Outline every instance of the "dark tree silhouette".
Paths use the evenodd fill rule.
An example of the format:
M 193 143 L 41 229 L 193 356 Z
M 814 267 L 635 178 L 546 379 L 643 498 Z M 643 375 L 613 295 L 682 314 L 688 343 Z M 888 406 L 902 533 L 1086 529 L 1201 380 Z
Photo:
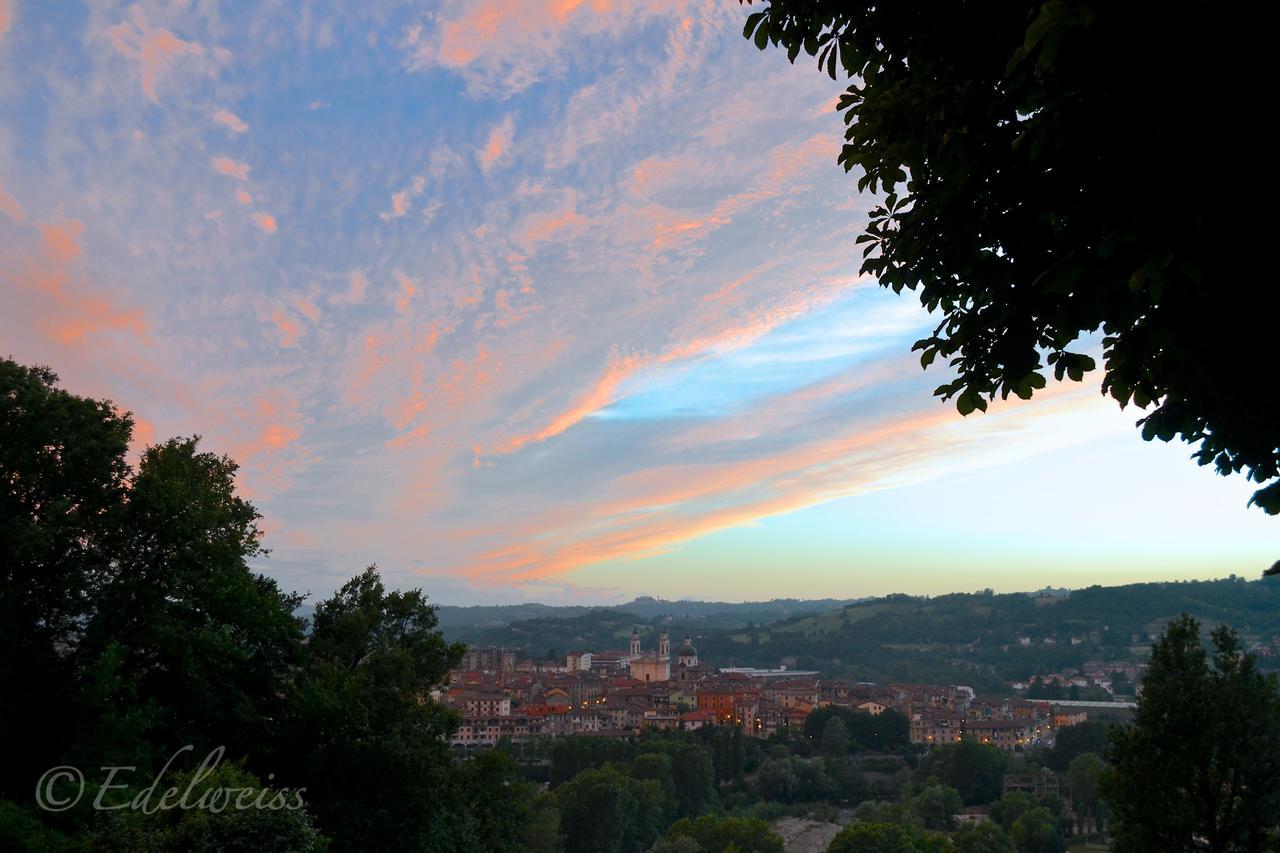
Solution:
M 1260 851 L 1280 840 L 1274 830 L 1280 820 L 1280 693 L 1275 676 L 1259 674 L 1254 656 L 1243 654 L 1236 633 L 1222 626 L 1212 631 L 1213 656 L 1202 647 L 1198 622 L 1184 613 L 1155 643 L 1133 727 L 1113 729 L 1111 754 L 1113 769 L 1102 777 L 1102 793 L 1114 812 L 1113 828 L 1116 851 Z
M 1280 475 L 1280 420 L 1259 395 L 1274 350 L 1265 293 L 1275 288 L 1275 266 L 1261 261 L 1263 238 L 1259 224 L 1227 213 L 1228 205 L 1200 202 L 1192 190 L 1250 167 L 1259 136 L 1241 125 L 1251 116 L 1221 94 L 1223 79 L 1257 80 L 1245 66 L 1266 52 L 1238 43 L 1212 74 L 1194 65 L 1198 49 L 1226 16 L 1205 2 L 1161 6 L 1033 0 L 944 4 L 876 3 L 869 0 L 767 0 L 747 17 L 744 33 L 762 50 L 771 44 L 784 48 L 793 63 L 803 49 L 829 75 L 853 80 L 838 103 L 848 126 L 840 163 L 861 172 L 858 188 L 885 193 L 865 232 L 864 270 L 895 291 L 918 290 L 923 304 L 943 317 L 933 334 L 915 344 L 924 367 L 941 356 L 958 374 L 934 392 L 968 415 L 998 395 L 1027 398 L 1046 386 L 1046 373 L 1078 381 L 1096 365 L 1081 337 L 1103 331 L 1104 393 L 1149 412 L 1140 420 L 1143 438 L 1190 442 L 1197 462 L 1265 484 Z M 1256 490 L 1251 501 L 1273 515 L 1280 511 L 1280 481 Z

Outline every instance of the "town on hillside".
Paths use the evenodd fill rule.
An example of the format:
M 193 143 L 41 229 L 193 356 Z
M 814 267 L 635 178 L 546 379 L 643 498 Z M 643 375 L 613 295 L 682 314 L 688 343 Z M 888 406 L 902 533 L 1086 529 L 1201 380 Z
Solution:
M 1115 680 L 1136 684 L 1145 665 L 1089 662 L 1077 672 L 1048 675 L 1043 681 L 1013 685 L 1012 695 L 981 694 L 964 685 L 884 684 L 821 678 L 817 672 L 787 668 L 719 667 L 701 660 L 692 639 L 685 635 L 673 654 L 669 630 L 662 630 L 656 649 L 643 649 L 639 632 L 633 629 L 628 650 L 573 650 L 561 662 L 520 659 L 515 651 L 498 647 L 470 648 L 435 698 L 456 711 L 461 721 L 451 743 L 465 749 L 546 737 L 573 735 L 625 738 L 650 730 L 691 731 L 710 726 L 736 727 L 749 737 L 766 738 L 788 731 L 802 731 L 807 717 L 820 708 L 837 707 L 876 717 L 891 708 L 909 720 L 909 741 L 924 748 L 970 740 L 990 744 L 1006 752 L 1022 752 L 1036 745 L 1051 745 L 1058 730 L 1089 720 L 1128 721 L 1135 706 L 1132 701 L 1090 701 L 1068 698 L 1072 687 L 1111 692 Z

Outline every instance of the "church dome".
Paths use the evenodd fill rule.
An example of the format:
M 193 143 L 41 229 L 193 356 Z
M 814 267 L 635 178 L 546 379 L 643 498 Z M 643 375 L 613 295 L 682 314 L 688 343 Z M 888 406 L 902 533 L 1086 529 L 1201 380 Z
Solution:
M 678 655 L 682 657 L 696 657 L 697 652 L 693 645 L 686 641 L 678 651 Z

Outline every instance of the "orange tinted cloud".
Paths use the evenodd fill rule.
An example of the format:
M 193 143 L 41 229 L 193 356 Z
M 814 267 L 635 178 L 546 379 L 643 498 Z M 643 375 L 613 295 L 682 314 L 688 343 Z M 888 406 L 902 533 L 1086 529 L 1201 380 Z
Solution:
M 10 0 L 0 0 L 0 40 L 4 37 L 11 27 L 12 15 L 10 4 Z
M 0 187 L 0 211 L 16 223 L 21 224 L 25 221 L 25 212 L 15 197 L 10 194 L 1 184 Z
M 307 299 L 297 295 L 292 295 L 291 300 L 295 308 L 309 320 L 314 323 L 318 321 L 320 314 L 320 310 L 314 303 Z
M 395 299 L 395 306 L 397 311 L 402 313 L 408 309 L 412 298 L 417 292 L 417 288 L 411 279 L 404 273 L 397 270 L 392 274 L 400 287 L 400 293 L 396 294 Z
M 225 156 L 220 156 L 211 159 L 211 163 L 214 169 L 221 174 L 243 181 L 247 181 L 250 169 L 248 165 L 234 160 Z
M 514 133 L 514 122 L 512 116 L 507 116 L 502 122 L 491 130 L 484 146 L 478 154 L 478 158 L 483 171 L 488 172 L 505 157 L 511 146 Z
M 15 294 L 26 291 L 22 307 L 32 326 L 63 346 L 76 347 L 94 335 L 112 331 L 128 331 L 141 340 L 148 331 L 143 310 L 119 304 L 102 288 L 89 281 L 83 270 L 84 247 L 80 244 L 85 227 L 78 219 L 36 224 L 40 237 L 38 254 L 21 258 L 13 276 L 5 276 L 6 287 L 13 286 Z
M 122 22 L 107 29 L 104 34 L 122 55 L 134 62 L 139 67 L 141 88 L 151 101 L 157 102 L 156 84 L 161 75 L 168 70 L 176 57 L 203 54 L 203 49 L 199 44 L 183 40 L 167 29 L 154 28 L 150 26 L 142 9 L 135 5 L 130 8 L 131 21 Z
M 715 349 L 743 346 L 785 323 L 795 319 L 827 301 L 854 283 L 856 279 L 830 278 L 794 292 L 773 305 L 766 305 L 742 318 L 700 335 L 693 335 L 668 347 L 660 353 L 651 355 L 632 355 L 611 359 L 604 372 L 590 388 L 541 428 L 529 433 L 517 435 L 497 445 L 491 452 L 495 455 L 503 455 L 515 452 L 529 444 L 541 442 L 561 434 L 587 417 L 615 402 L 622 384 L 634 374 L 642 370 L 689 359 Z
M 563 231 L 576 232 L 587 225 L 587 220 L 577 212 L 575 203 L 571 194 L 569 201 L 558 210 L 530 215 L 525 219 L 522 236 L 526 248 L 532 248 L 538 244 L 549 240 Z
M 213 120 L 228 128 L 233 134 L 240 134 L 246 132 L 250 127 L 240 118 L 226 109 L 219 109 L 213 115 Z
M 65 264 L 77 259 L 84 253 L 79 241 L 84 229 L 84 223 L 77 220 L 68 220 L 61 223 L 48 223 L 39 225 L 44 253 L 53 260 Z
M 948 473 L 1025 456 L 1091 438 L 1115 426 L 1113 419 L 1102 421 L 1093 416 L 1110 408 L 1093 389 L 1062 385 L 1046 390 L 1044 399 L 1029 407 L 1016 400 L 995 403 L 982 418 L 961 419 L 950 406 L 936 405 L 833 436 L 753 458 L 711 463 L 668 464 L 641 470 L 610 482 L 611 500 L 594 501 L 588 510 L 576 504 L 543 514 L 536 526 L 510 531 L 521 543 L 492 550 L 468 567 L 468 574 L 501 582 L 549 577 L 608 560 L 642 558 L 716 531 L 834 499 L 927 480 Z M 1001 449 L 987 460 L 981 451 L 995 445 Z M 1054 426 L 1070 419 L 1074 425 L 1066 430 Z
M 329 300 L 330 304 L 355 304 L 365 301 L 368 285 L 368 281 L 364 274 L 358 271 L 352 271 L 348 278 L 348 289 L 344 292 L 330 296 Z
M 583 419 L 613 402 L 620 385 L 643 365 L 653 360 L 639 356 L 626 356 L 611 359 L 595 383 L 571 403 L 569 407 L 551 420 L 545 427 L 528 434 L 515 436 L 495 448 L 493 453 L 501 455 L 512 453 L 529 444 L 540 442 L 560 434 L 578 423 Z
M 235 195 L 236 199 L 240 204 L 245 205 L 251 204 L 253 200 L 253 197 L 250 193 L 243 189 L 237 189 Z
M 268 234 L 272 234 L 276 232 L 277 228 L 277 223 L 274 217 L 264 212 L 259 211 L 254 213 L 251 218 L 262 231 Z
M 280 347 L 290 348 L 296 346 L 303 331 L 302 326 L 287 315 L 283 308 L 276 308 L 271 315 L 271 321 L 275 326 L 280 335 L 279 342 Z

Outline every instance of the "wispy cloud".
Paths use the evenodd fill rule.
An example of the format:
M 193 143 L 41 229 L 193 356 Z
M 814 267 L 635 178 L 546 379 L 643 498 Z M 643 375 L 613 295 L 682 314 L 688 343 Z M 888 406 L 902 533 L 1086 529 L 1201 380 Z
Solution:
M 268 516 L 276 570 L 298 587 L 322 590 L 372 560 L 400 579 L 458 595 L 612 595 L 644 586 L 628 574 L 631 559 L 845 495 L 862 495 L 1098 435 L 1092 396 L 1065 393 L 966 420 L 929 396 L 940 377 L 922 373 L 907 350 L 929 324 L 920 309 L 859 277 L 854 242 L 869 204 L 835 161 L 843 133 L 831 81 L 743 41 L 738 3 L 677 0 L 445 0 L 430 11 L 391 0 L 315 5 L 305 17 L 268 2 L 231 17 L 215 4 L 144 0 L 82 4 L 0 2 L 0 58 L 8 75 L 0 89 L 0 339 L 17 359 L 53 365 L 70 388 L 121 401 L 145 423 L 139 442 L 192 433 L 242 461 L 241 483 Z M 1062 501 L 1045 511 L 1075 517 Z

